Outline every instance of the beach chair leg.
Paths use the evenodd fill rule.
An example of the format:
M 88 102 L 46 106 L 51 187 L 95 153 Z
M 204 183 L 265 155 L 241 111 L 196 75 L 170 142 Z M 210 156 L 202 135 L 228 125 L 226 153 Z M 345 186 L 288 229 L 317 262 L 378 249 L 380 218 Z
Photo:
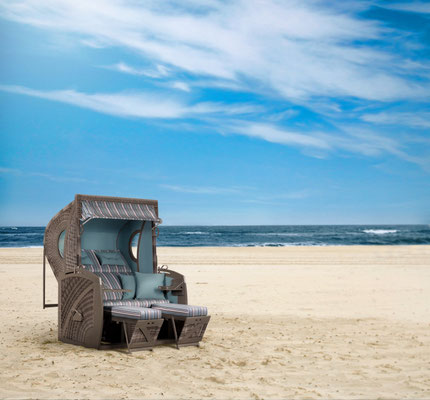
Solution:
M 175 321 L 174 317 L 171 317 L 171 320 L 172 324 L 176 346 L 176 347 L 179 351 L 178 337 L 176 327 Z
M 124 323 L 122 323 L 125 336 L 128 352 L 129 353 L 131 353 L 129 340 L 128 337 L 126 323 L 122 322 Z

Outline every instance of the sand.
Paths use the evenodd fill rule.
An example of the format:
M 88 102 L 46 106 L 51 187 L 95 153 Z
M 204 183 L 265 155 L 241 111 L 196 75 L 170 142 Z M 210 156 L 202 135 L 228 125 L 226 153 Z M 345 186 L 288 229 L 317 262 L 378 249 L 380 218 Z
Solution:
M 122 398 L 338 398 L 430 398 L 430 246 L 397 246 L 383 247 L 357 246 L 353 247 L 221 248 L 159 248 L 159 262 L 186 275 L 190 303 L 208 305 L 212 318 L 201 348 L 189 347 L 178 350 L 172 347 L 156 347 L 153 352 L 142 352 L 129 355 L 116 351 L 100 351 L 57 342 L 57 308 L 42 310 L 42 249 L 0 249 L 0 277 L 2 284 L 0 295 L 0 398 L 78 398 L 99 399 Z M 48 300 L 56 303 L 56 281 L 50 272 L 48 279 Z

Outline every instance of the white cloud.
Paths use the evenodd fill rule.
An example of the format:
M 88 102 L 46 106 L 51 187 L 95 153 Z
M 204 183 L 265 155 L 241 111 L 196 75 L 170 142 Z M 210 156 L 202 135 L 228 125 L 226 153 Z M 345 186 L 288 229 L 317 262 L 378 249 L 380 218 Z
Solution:
M 340 96 L 382 101 L 429 96 L 428 67 L 424 71 L 395 53 L 375 46 L 377 40 L 383 41 L 388 31 L 380 24 L 356 16 L 357 5 L 353 4 L 349 8 L 335 2 L 300 1 L 294 0 L 276 1 L 238 0 L 230 2 L 212 1 L 202 6 L 195 2 L 149 1 L 145 2 L 96 0 L 88 2 L 72 0 L 20 0 L 3 4 L 2 15 L 6 18 L 45 29 L 66 32 L 94 46 L 118 46 L 139 53 L 142 58 L 165 68 L 184 71 L 197 79 L 229 81 L 247 90 L 276 92 L 293 101 L 322 96 Z M 123 72 L 138 74 L 147 72 L 121 63 L 115 67 Z M 374 38 L 372 47 L 363 43 Z M 419 84 L 417 77 L 423 78 Z
M 389 125 L 399 125 L 408 127 L 419 128 L 430 128 L 430 112 L 403 112 L 400 111 L 396 112 L 384 112 L 372 114 L 365 114 L 361 117 L 364 121 L 373 123 Z
M 418 13 L 430 14 L 430 3 L 426 2 L 415 2 L 411 1 L 413 2 L 403 3 L 381 4 L 377 4 L 381 7 L 396 10 L 403 11 L 407 11 L 411 12 Z
M 264 107 L 247 104 L 229 104 L 208 102 L 204 102 L 193 104 L 188 104 L 180 98 L 166 93 L 138 92 L 100 93 L 89 94 L 72 90 L 63 90 L 47 91 L 37 90 L 20 86 L 0 85 L 0 91 L 4 91 L 19 94 L 65 103 L 84 108 L 111 115 L 129 118 L 149 118 L 172 119 L 207 116 L 214 114 L 236 115 L 254 113 L 263 111 Z
M 258 123 L 242 123 L 229 127 L 232 132 L 250 137 L 261 139 L 274 143 L 277 143 L 285 145 L 292 145 L 302 147 L 308 147 L 329 150 L 331 147 L 330 143 L 318 133 L 306 134 L 285 129 L 270 124 Z
M 20 94 L 66 103 L 107 114 L 125 117 L 150 118 L 180 118 L 188 112 L 186 106 L 176 99 L 170 99 L 166 96 L 162 96 L 151 93 L 135 92 L 105 93 L 101 93 L 89 94 L 72 90 L 41 91 L 19 86 L 9 86 L 1 85 L 0 90 Z
M 169 75 L 169 69 L 162 65 L 158 65 L 154 68 L 150 69 L 146 68 L 137 68 L 129 65 L 123 62 L 118 63 L 110 66 L 106 66 L 105 68 L 128 74 L 148 77 L 153 78 L 160 78 L 165 77 Z
M 57 176 L 50 174 L 38 172 L 25 171 L 18 169 L 14 168 L 10 168 L 0 167 L 0 174 L 9 175 L 33 177 L 41 177 L 47 179 L 51 181 L 65 183 L 81 183 L 85 182 L 90 183 L 96 183 L 85 178 L 65 176 Z
M 140 92 L 101 93 L 89 94 L 71 90 L 43 91 L 17 86 L 10 86 L 0 85 L 0 90 L 65 103 L 111 115 L 130 118 L 148 118 L 169 120 L 184 118 L 191 118 L 208 119 L 212 126 L 211 118 L 221 114 L 225 116 L 244 117 L 265 111 L 263 107 L 250 104 L 229 104 L 206 102 L 194 104 L 187 104 L 179 98 L 170 98 L 150 93 Z M 328 153 L 338 150 L 343 150 L 368 156 L 375 156 L 385 153 L 393 154 L 405 160 L 423 165 L 427 163 L 420 158 L 412 156 L 403 151 L 400 143 L 391 138 L 377 134 L 368 129 L 360 128 L 354 125 L 338 124 L 338 133 L 328 133 L 316 130 L 300 131 L 296 129 L 283 127 L 272 123 L 251 122 L 243 119 L 216 119 L 216 131 L 223 134 L 237 134 L 283 145 L 298 147 L 306 154 L 313 157 L 322 158 Z
M 209 187 L 201 186 L 182 186 L 178 185 L 160 184 L 159 186 L 163 188 L 171 191 L 184 193 L 201 194 L 216 194 L 214 195 L 223 194 L 240 194 L 241 192 L 239 189 L 235 188 L 218 187 L 208 186 Z
M 191 90 L 188 84 L 184 82 L 176 81 L 177 82 L 173 82 L 172 86 L 173 88 L 187 92 L 190 92 Z
M 240 123 L 230 125 L 226 131 L 234 134 L 238 134 L 271 142 L 300 148 L 306 155 L 317 158 L 325 158 L 326 155 L 340 150 L 371 157 L 378 156 L 382 154 L 389 154 L 410 162 L 418 164 L 428 169 L 428 161 L 424 158 L 414 156 L 405 151 L 404 144 L 390 137 L 385 136 L 364 128 L 358 128 L 353 125 L 339 125 L 339 133 L 327 133 L 320 131 L 299 132 L 295 131 L 271 124 L 257 123 L 241 121 Z

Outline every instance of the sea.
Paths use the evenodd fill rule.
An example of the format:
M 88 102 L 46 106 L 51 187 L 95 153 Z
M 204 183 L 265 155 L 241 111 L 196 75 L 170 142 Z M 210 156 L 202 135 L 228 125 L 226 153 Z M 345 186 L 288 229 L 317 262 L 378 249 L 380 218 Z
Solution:
M 262 226 L 160 226 L 157 246 L 164 246 L 193 247 L 200 246 L 265 247 L 300 246 L 388 245 L 419 245 L 430 244 L 430 225 L 301 225 L 288 225 Z M 43 247 L 44 227 L 0 227 L 0 247 Z

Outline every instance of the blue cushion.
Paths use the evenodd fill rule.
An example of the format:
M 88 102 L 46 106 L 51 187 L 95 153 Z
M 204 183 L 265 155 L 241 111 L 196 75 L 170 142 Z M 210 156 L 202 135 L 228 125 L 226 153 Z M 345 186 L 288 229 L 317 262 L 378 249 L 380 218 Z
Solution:
M 136 282 L 136 299 L 165 299 L 164 294 L 158 287 L 160 286 L 164 286 L 164 274 L 157 274 L 143 273 L 135 272 Z
M 132 299 L 135 297 L 136 289 L 136 283 L 134 275 L 132 275 L 120 274 L 119 276 L 122 284 L 122 288 L 126 290 L 131 290 L 131 292 L 124 292 L 123 295 L 122 299 L 125 300 Z
M 96 254 L 100 261 L 100 264 L 121 265 L 127 265 L 120 251 L 118 250 L 94 250 L 95 254 Z
M 202 316 L 206 316 L 208 313 L 207 307 L 199 306 L 186 305 L 182 304 L 162 303 L 155 303 L 150 307 L 159 310 L 164 314 L 179 316 L 191 317 Z
M 139 307 L 150 308 L 152 304 L 158 303 L 156 304 L 168 303 L 169 301 L 165 299 L 164 300 L 160 299 L 133 299 L 127 300 L 121 299 L 123 300 L 106 300 L 103 302 L 105 307 L 122 306 L 135 307 Z
M 138 320 L 148 320 L 159 319 L 162 317 L 162 313 L 158 310 L 149 308 L 129 307 L 123 306 L 116 306 L 106 310 L 106 311 L 110 312 L 112 316 L 116 317 L 137 319 Z
M 171 291 L 168 291 L 166 294 L 167 299 L 171 302 L 174 303 L 178 303 L 178 297 L 174 295 L 173 295 Z M 163 274 L 165 275 L 165 286 L 171 286 L 173 282 L 173 278 L 167 275 L 168 274 Z
M 82 249 L 81 254 L 81 263 L 85 266 L 93 266 L 93 270 L 94 269 L 99 271 L 100 265 L 99 261 L 93 250 L 86 249 Z

